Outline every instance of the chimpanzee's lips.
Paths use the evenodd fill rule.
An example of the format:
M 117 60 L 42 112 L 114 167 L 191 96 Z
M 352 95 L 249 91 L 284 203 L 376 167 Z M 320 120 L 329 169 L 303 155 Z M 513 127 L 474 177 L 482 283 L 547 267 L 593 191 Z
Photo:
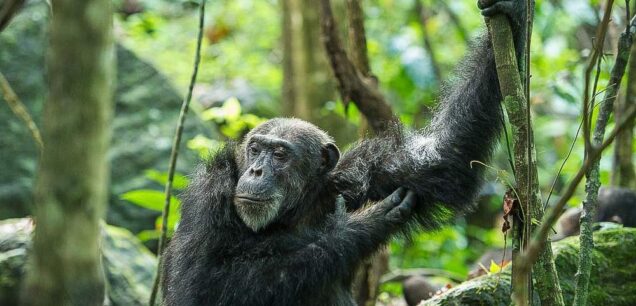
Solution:
M 237 200 L 242 201 L 240 202 L 254 203 L 258 203 L 267 202 L 272 199 L 270 198 L 264 198 L 258 197 L 251 195 L 240 194 L 235 196 Z

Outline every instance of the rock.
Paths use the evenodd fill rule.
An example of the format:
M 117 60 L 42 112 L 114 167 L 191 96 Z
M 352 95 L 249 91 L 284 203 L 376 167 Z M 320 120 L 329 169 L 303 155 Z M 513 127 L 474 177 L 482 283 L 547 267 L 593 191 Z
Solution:
M 590 279 L 588 305 L 603 305 L 624 306 L 636 305 L 636 251 L 636 228 L 621 228 L 595 232 L 594 234 L 595 248 L 592 253 L 593 265 Z M 433 305 L 510 305 L 511 301 L 510 272 L 510 264 L 499 274 L 485 275 L 463 283 L 441 294 L 421 303 L 420 306 Z M 570 305 L 574 297 L 575 280 L 574 276 L 577 268 L 579 250 L 578 237 L 570 237 L 553 244 L 553 249 L 556 255 L 555 261 L 566 306 Z M 538 306 L 538 297 L 535 293 L 535 299 Z
M 107 284 L 107 294 L 111 306 L 147 305 L 152 287 L 154 275 L 156 270 L 157 260 L 154 255 L 143 246 L 128 230 L 112 226 L 105 226 L 103 233 L 103 261 Z M 0 220 L 0 305 L 17 305 L 22 277 L 24 276 L 28 252 L 31 244 L 31 234 L 34 228 L 32 220 L 28 218 Z
M 117 45 L 117 78 L 115 115 L 112 123 L 113 129 L 112 143 L 109 153 L 111 168 L 110 204 L 107 221 L 112 224 L 125 227 L 135 232 L 154 227 L 154 220 L 158 214 L 118 199 L 123 192 L 143 188 L 163 188 L 143 177 L 146 169 L 167 170 L 172 140 L 182 100 L 181 95 L 164 76 L 152 66 L 121 45 Z M 44 57 L 46 52 L 48 7 L 44 1 L 30 2 L 0 35 L 0 70 L 6 77 L 36 122 L 41 128 L 41 109 L 46 96 L 45 62 Z M 0 219 L 27 216 L 31 211 L 32 193 L 37 165 L 37 155 L 36 148 L 27 128 L 9 109 L 1 96 L 0 98 L 0 170 Z M 200 133 L 211 133 L 198 118 L 191 116 L 186 122 L 184 139 L 189 139 Z M 198 159 L 197 153 L 187 150 L 181 150 L 178 163 L 178 171 L 185 173 L 191 170 Z

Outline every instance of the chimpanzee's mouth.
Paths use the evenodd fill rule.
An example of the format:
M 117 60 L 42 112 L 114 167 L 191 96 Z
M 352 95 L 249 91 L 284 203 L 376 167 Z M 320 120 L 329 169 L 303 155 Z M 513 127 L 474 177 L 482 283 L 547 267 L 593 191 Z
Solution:
M 247 203 L 260 203 L 267 202 L 271 200 L 271 198 L 266 198 L 256 197 L 252 195 L 241 194 L 235 196 L 236 200 Z

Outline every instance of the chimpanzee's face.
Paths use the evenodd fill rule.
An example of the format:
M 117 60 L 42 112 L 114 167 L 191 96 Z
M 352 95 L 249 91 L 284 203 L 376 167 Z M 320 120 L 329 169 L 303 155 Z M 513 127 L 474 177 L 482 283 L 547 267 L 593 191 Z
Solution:
M 257 135 L 250 137 L 245 146 L 244 159 L 246 167 L 238 182 L 234 202 L 240 217 L 251 230 L 257 231 L 268 224 L 278 215 L 286 196 L 297 195 L 301 193 L 302 183 L 298 161 L 302 158 L 301 154 L 291 142 L 273 135 Z
M 316 127 L 306 122 L 296 119 L 275 119 L 262 124 L 248 134 L 241 147 L 240 167 L 242 172 L 237 184 L 234 200 L 234 205 L 239 216 L 245 224 L 255 232 L 267 226 L 286 210 L 293 209 L 306 193 L 312 192 L 312 184 L 334 167 L 338 160 L 339 154 L 338 150 L 327 135 Z

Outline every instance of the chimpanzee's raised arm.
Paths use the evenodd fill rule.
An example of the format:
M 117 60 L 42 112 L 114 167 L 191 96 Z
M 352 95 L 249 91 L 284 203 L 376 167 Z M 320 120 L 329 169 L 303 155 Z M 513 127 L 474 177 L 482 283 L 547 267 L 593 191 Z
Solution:
M 423 226 L 432 226 L 452 213 L 465 211 L 478 193 L 483 167 L 478 165 L 471 167 L 471 161 L 488 161 L 502 125 L 500 103 L 502 99 L 499 87 L 492 47 L 489 39 L 486 35 L 472 47 L 472 51 L 456 71 L 459 79 L 448 87 L 451 91 L 442 98 L 439 109 L 429 127 L 421 131 L 404 132 L 398 127 L 391 129 L 383 135 L 360 142 L 344 155 L 332 173 L 333 186 L 346 198 L 348 207 L 355 209 L 369 200 L 375 201 L 385 197 L 398 187 L 405 187 L 416 192 L 417 196 L 416 216 Z M 522 43 L 525 8 L 520 1 L 486 0 L 480 3 L 484 15 L 503 13 L 511 17 L 518 55 Z

